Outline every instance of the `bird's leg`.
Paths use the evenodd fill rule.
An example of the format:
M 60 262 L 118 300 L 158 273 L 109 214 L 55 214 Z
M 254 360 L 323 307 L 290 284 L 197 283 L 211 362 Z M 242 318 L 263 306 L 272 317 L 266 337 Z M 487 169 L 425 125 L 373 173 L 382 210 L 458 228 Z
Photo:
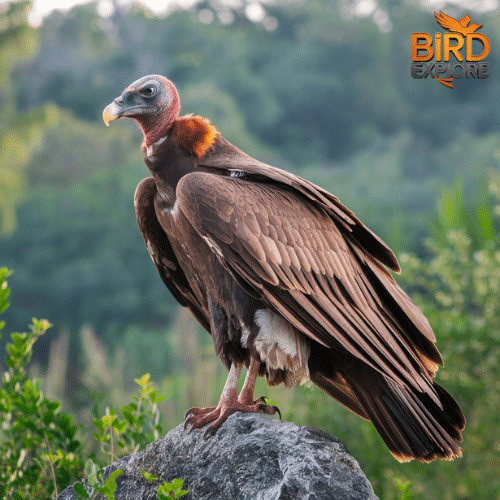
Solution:
M 238 411 L 243 412 L 255 413 L 260 412 L 272 415 L 279 411 L 276 407 L 261 403 L 263 398 L 253 402 L 253 394 L 256 378 L 258 374 L 259 364 L 257 360 L 252 360 L 249 367 L 243 387 L 239 396 L 237 394 L 237 388 L 242 366 L 241 364 L 232 364 L 229 372 L 228 377 L 217 406 L 210 408 L 192 408 L 186 413 L 185 428 L 191 424 L 191 430 L 198 429 L 211 422 L 211 425 L 205 430 L 205 435 L 214 434 L 230 415 Z
M 223 390 L 217 407 L 201 408 L 192 408 L 186 412 L 184 428 L 188 425 L 192 424 L 191 430 L 201 427 L 207 423 L 217 418 L 217 413 L 222 405 L 229 403 L 233 401 L 237 401 L 237 391 L 238 383 L 242 368 L 242 365 L 232 364 Z
M 253 408 L 257 408 L 257 411 L 272 415 L 278 413 L 281 420 L 281 414 L 278 407 L 269 405 L 266 402 L 267 397 L 263 396 L 259 397 L 257 400 L 253 401 L 255 385 L 259 370 L 260 362 L 254 358 L 251 358 L 250 364 L 247 373 L 242 389 L 238 397 L 238 402 Z
M 254 404 L 253 397 L 254 390 L 260 364 L 255 358 L 251 358 L 250 365 L 249 365 L 244 383 L 240 393 L 238 397 L 238 401 L 243 404 L 250 405 Z

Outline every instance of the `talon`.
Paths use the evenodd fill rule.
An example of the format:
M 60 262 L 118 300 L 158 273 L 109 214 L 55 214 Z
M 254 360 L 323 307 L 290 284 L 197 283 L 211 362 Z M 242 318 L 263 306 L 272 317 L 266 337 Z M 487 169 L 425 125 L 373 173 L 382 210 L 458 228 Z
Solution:
M 191 426 L 191 427 L 188 432 L 188 434 L 190 433 L 194 430 L 194 426 L 192 421 L 191 419 L 192 418 L 188 419 L 184 422 L 184 429 L 185 431 L 190 424 Z
M 185 421 L 186 419 L 187 421 L 188 417 L 201 415 L 210 413 L 216 409 L 216 407 L 212 407 L 204 408 L 193 407 L 187 411 L 184 417 Z
M 198 410 L 198 408 L 193 408 L 195 407 L 191 408 L 184 414 L 185 425 L 188 423 L 190 418 L 195 415 L 196 410 Z
M 236 412 L 257 413 L 261 412 L 265 414 L 272 415 L 278 413 L 280 419 L 282 419 L 281 413 L 278 407 L 268 404 L 266 396 L 262 396 L 254 401 L 253 396 L 255 384 L 255 380 L 258 374 L 260 363 L 257 359 L 252 359 L 250 363 L 244 385 L 238 397 L 237 394 L 237 384 L 242 365 L 233 364 L 230 369 L 224 390 L 217 406 L 209 408 L 191 408 L 186 412 L 185 417 L 184 430 L 190 425 L 189 433 L 196 429 L 200 429 L 208 425 L 204 433 L 205 438 L 213 436 L 228 418 L 228 417 Z
M 216 427 L 215 428 L 213 424 L 208 427 L 207 428 L 204 433 L 204 439 L 214 436 L 219 428 L 219 426 Z
M 266 404 L 258 404 L 257 407 L 258 407 L 258 411 L 269 415 L 273 415 L 277 413 L 278 413 L 280 420 L 282 420 L 281 412 L 277 406 L 274 406 Z
M 262 403 L 266 404 L 266 400 L 269 398 L 266 396 L 262 396 L 260 397 L 254 401 L 254 405 L 256 405 L 260 403 Z
M 207 408 L 192 408 L 186 412 L 184 426 L 185 431 L 190 424 L 191 426 L 188 434 L 195 430 L 200 428 L 218 417 L 220 410 L 216 407 L 211 407 Z

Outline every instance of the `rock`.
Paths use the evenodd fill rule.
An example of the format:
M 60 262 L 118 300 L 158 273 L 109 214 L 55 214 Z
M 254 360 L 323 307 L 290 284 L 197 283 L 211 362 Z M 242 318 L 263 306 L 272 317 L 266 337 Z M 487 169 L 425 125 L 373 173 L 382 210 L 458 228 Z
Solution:
M 165 437 L 150 445 L 143 451 L 117 461 L 106 468 L 105 477 L 118 468 L 125 472 L 117 480 L 116 500 L 157 500 L 156 492 L 160 483 L 178 478 L 184 478 L 184 488 L 190 491 L 182 500 L 367 500 L 376 499 L 372 487 L 354 458 L 349 455 L 344 444 L 334 437 L 320 430 L 310 427 L 300 427 L 290 422 L 284 422 L 259 414 L 236 413 L 230 417 L 214 436 L 205 438 L 202 431 L 185 432 L 182 424 L 170 431 Z M 56 500 L 75 500 L 79 498 L 70 486 L 58 496 Z M 140 472 L 144 469 L 162 481 L 147 482 Z M 105 496 L 97 496 L 97 500 L 105 500 Z

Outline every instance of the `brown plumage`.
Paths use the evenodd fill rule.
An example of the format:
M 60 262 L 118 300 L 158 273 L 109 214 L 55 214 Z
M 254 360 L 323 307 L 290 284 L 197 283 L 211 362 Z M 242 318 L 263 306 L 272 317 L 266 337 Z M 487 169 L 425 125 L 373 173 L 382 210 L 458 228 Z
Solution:
M 278 409 L 252 397 L 257 374 L 266 376 L 270 385 L 283 383 L 287 386 L 311 381 L 361 417 L 371 420 L 395 457 L 402 461 L 414 458 L 424 462 L 439 458 L 451 459 L 462 454 L 457 444 L 466 420 L 452 397 L 432 380 L 442 358 L 434 344 L 435 338 L 427 319 L 395 282 L 386 266 L 398 273 L 399 265 L 391 250 L 331 194 L 304 179 L 251 158 L 224 139 L 206 119 L 192 116 L 178 117 L 179 99 L 173 83 L 153 74 L 135 82 L 103 112 L 105 123 L 123 116 L 135 118 L 143 128 L 145 161 L 152 175 L 138 185 L 135 197 L 136 216 L 148 249 L 164 283 L 181 305 L 188 307 L 213 338 L 217 354 L 229 370 L 228 380 L 216 408 L 193 409 L 188 412 L 186 423 L 197 429 L 211 422 L 207 432 L 215 432 L 230 414 L 236 411 L 274 413 Z M 239 397 L 237 384 L 243 365 L 249 369 Z

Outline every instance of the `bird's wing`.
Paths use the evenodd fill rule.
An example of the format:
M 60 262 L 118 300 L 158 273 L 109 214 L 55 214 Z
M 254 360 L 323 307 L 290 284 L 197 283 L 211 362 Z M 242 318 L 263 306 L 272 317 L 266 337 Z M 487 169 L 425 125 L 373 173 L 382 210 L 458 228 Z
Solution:
M 288 185 L 264 178 L 259 181 L 246 179 L 244 175 L 232 172 L 236 177 L 218 175 L 208 172 L 193 172 L 183 177 L 176 188 L 179 206 L 193 226 L 218 254 L 222 263 L 242 286 L 258 294 L 266 305 L 276 311 L 302 332 L 323 345 L 346 351 L 396 381 L 409 383 L 421 390 L 428 388 L 421 372 L 433 375 L 441 358 L 433 343 L 434 336 L 426 318 L 397 285 L 388 272 L 356 239 L 356 233 L 346 221 L 349 213 L 337 200 L 335 209 L 329 214 L 319 202 Z
M 288 187 L 306 198 L 326 211 L 338 224 L 355 238 L 359 246 L 381 263 L 396 272 L 400 271 L 398 262 L 392 251 L 386 246 L 384 242 L 358 220 L 354 214 L 348 209 L 332 194 L 316 185 L 291 173 L 258 161 L 243 152 L 220 136 L 218 136 L 211 152 L 200 161 L 200 166 L 207 167 L 214 170 L 217 174 L 237 177 L 241 176 L 257 182 L 274 183 Z
M 155 212 L 154 201 L 157 190 L 153 177 L 147 177 L 140 182 L 135 191 L 134 202 L 137 220 L 148 250 L 162 280 L 174 297 L 182 306 L 189 308 L 204 328 L 210 331 L 210 323 L 202 308 L 191 289 L 173 251 L 169 240 L 158 220 Z
M 439 15 L 435 11 L 434 13 L 435 17 L 438 23 L 444 28 L 450 31 L 457 31 L 457 28 L 461 28 L 460 24 L 457 20 L 452 17 L 445 14 L 444 14 L 441 10 Z

